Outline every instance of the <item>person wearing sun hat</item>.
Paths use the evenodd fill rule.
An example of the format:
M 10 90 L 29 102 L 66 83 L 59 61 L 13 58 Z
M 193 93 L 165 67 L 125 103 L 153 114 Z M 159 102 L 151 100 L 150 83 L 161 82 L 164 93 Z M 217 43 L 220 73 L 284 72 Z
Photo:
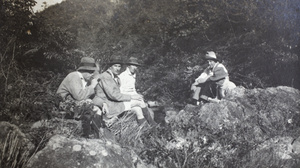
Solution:
M 209 65 L 204 71 L 195 81 L 192 85 L 191 90 L 193 90 L 194 91 L 193 96 L 194 102 L 205 102 L 210 101 L 217 102 L 221 99 L 225 97 L 225 90 L 230 84 L 230 87 L 233 83 L 229 81 L 229 75 L 227 70 L 224 65 L 219 62 L 219 60 L 216 55 L 214 51 L 208 51 L 205 56 L 205 58 L 207 61 Z
M 108 64 L 109 68 L 104 72 L 100 76 L 99 84 L 96 87 L 96 92 L 95 96 L 93 100 L 94 104 L 98 105 L 101 107 L 103 103 L 107 103 L 108 110 L 105 116 L 109 119 L 117 118 L 121 114 L 126 111 L 133 111 L 137 115 L 138 123 L 144 119 L 143 112 L 150 115 L 146 105 L 143 100 L 143 96 L 137 93 L 136 92 L 132 94 L 126 93 L 122 93 L 120 89 L 121 83 L 119 76 L 121 67 L 124 63 L 120 56 L 113 56 Z M 152 126 L 156 125 L 153 119 L 147 122 Z M 131 62 L 132 64 L 139 65 L 135 59 L 135 62 Z
M 136 57 L 131 57 L 124 63 L 127 65 L 126 70 L 119 75 L 121 86 L 120 84 L 120 89 L 121 93 L 126 94 L 135 95 L 133 94 L 138 94 L 136 90 L 136 76 L 138 68 L 142 66 L 142 65 L 138 60 Z M 154 113 L 151 109 L 152 108 L 148 108 L 148 104 L 145 103 L 143 99 L 141 100 L 147 107 L 148 111 L 144 110 L 143 112 L 143 116 L 137 119 L 140 124 L 146 121 L 146 120 L 151 123 L 153 119 Z M 136 109 L 139 110 L 141 109 Z M 148 112 L 149 110 L 149 114 Z
M 130 57 L 128 61 L 126 63 L 127 66 L 125 71 L 120 74 L 119 76 L 121 83 L 120 89 L 122 93 L 127 94 L 137 94 L 135 83 L 136 83 L 136 73 L 138 69 L 141 65 L 135 57 Z
M 91 132 L 91 125 L 90 127 L 91 120 L 91 116 L 94 116 L 94 113 L 101 115 L 102 111 L 98 107 L 93 105 L 91 98 L 95 93 L 95 88 L 98 82 L 99 76 L 98 69 L 96 65 L 95 59 L 90 57 L 82 57 L 79 67 L 76 71 L 69 73 L 63 80 L 59 86 L 56 93 L 62 98 L 59 107 L 61 111 L 65 111 L 67 113 L 65 118 L 78 118 L 82 119 L 83 136 L 88 138 Z M 82 108 L 84 104 L 90 105 L 91 109 L 91 114 L 81 114 L 74 109 Z M 103 106 L 104 110 L 106 108 L 105 103 Z M 95 122 L 100 122 L 95 120 Z
M 94 58 L 88 57 L 83 57 L 81 60 L 79 67 L 76 71 L 69 73 L 64 79 L 60 85 L 56 93 L 61 96 L 64 100 L 69 99 L 71 99 L 79 101 L 87 99 L 92 96 L 95 92 L 94 89 L 97 83 L 97 76 L 93 75 L 93 74 L 97 69 L 96 64 Z M 89 83 L 90 81 L 90 85 L 86 85 Z M 92 79 L 92 75 L 93 77 L 95 79 Z

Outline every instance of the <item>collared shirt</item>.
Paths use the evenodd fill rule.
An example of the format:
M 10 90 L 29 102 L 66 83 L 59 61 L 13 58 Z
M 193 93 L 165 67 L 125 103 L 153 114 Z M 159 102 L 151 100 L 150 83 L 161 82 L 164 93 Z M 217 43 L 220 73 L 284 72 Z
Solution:
M 120 74 L 119 77 L 121 82 L 121 86 L 120 87 L 121 93 L 128 94 L 136 94 L 136 92 L 137 94 L 135 85 L 136 81 L 136 74 L 132 74 L 129 69 L 128 66 L 125 71 Z
M 119 76 L 112 73 L 112 71 L 108 69 L 107 71 L 112 77 L 119 87 L 120 87 L 121 83 Z

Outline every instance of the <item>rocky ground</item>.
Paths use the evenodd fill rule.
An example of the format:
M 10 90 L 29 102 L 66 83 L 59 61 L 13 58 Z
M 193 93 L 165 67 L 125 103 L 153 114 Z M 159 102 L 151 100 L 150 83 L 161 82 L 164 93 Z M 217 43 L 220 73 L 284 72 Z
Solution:
M 295 0 L 284 1 L 276 0 L 253 1 L 243 0 L 220 1 L 216 0 L 163 0 L 142 1 L 138 0 L 92 0 L 88 1 L 76 0 L 67 0 L 58 5 L 52 6 L 40 13 L 33 14 L 30 9 L 34 4 L 34 0 L 27 1 L 16 0 L 12 1 L 0 1 L 3 10 L 0 10 L 0 82 L 0 128 L 0 167 L 76 167 L 177 167 L 299 167 L 299 110 L 300 67 L 299 50 L 299 2 Z M 144 95 L 146 100 L 157 100 L 164 105 L 155 110 L 155 120 L 160 123 L 160 127 L 149 130 L 146 124 L 144 128 L 137 127 L 134 116 L 123 117 L 112 127 L 102 130 L 100 139 L 82 139 L 81 121 L 67 120 L 53 113 L 58 111 L 59 100 L 55 95 L 56 90 L 65 76 L 76 69 L 82 57 L 87 56 L 95 58 L 100 64 L 101 71 L 105 70 L 107 62 L 112 55 L 121 55 L 125 59 L 135 55 L 144 65 L 137 75 L 137 90 Z M 190 95 L 190 85 L 206 66 L 203 57 L 206 51 L 214 51 L 228 70 L 231 79 L 238 87 L 219 103 L 209 103 L 202 106 L 195 106 L 188 104 Z
M 139 130 L 133 118 L 123 119 L 121 125 L 110 128 L 112 132 L 121 127 L 123 132 L 116 132 L 116 138 L 107 137 L 103 133 L 100 139 L 85 139 L 80 137 L 80 121 L 57 119 L 39 121 L 32 125 L 30 131 L 22 133 L 17 127 L 6 122 L 1 122 L 2 133 L 1 146 L 2 165 L 27 165 L 27 167 L 53 167 L 57 168 L 70 167 L 186 167 L 287 167 L 300 167 L 300 161 L 300 91 L 289 87 L 275 87 L 263 89 L 246 89 L 242 87 L 237 87 L 224 99 L 218 103 L 208 103 L 201 106 L 187 105 L 180 111 L 168 107 L 163 110 L 166 116 L 165 123 L 153 130 L 145 129 Z M 33 145 L 34 134 L 33 132 L 44 132 L 39 148 Z

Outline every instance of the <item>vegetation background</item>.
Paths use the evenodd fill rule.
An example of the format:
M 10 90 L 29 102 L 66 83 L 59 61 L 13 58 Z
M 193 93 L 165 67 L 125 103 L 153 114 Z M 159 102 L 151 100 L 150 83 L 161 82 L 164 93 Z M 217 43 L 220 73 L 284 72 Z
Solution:
M 246 88 L 263 88 L 275 86 L 288 86 L 300 89 L 300 83 L 300 44 L 299 40 L 300 32 L 300 4 L 298 0 L 154 0 L 67 0 L 57 5 L 52 6 L 39 13 L 33 13 L 32 8 L 36 2 L 32 0 L 1 0 L 0 6 L 0 121 L 7 121 L 25 129 L 33 122 L 43 119 L 49 119 L 53 117 L 51 112 L 57 109 L 56 89 L 67 74 L 77 68 L 81 57 L 90 56 L 98 60 L 101 65 L 101 70 L 105 70 L 107 60 L 114 55 L 121 55 L 125 59 L 131 56 L 137 57 L 145 65 L 140 70 L 138 77 L 138 89 L 149 100 L 158 100 L 164 102 L 164 104 L 181 108 L 187 104 L 190 96 L 190 86 L 193 81 L 201 72 L 206 65 L 203 57 L 206 51 L 215 51 L 218 56 L 229 70 L 230 78 L 233 82 Z
M 57 87 L 68 72 L 75 70 L 81 57 L 88 56 L 96 58 L 101 64 L 102 71 L 105 67 L 105 62 L 113 55 L 121 55 L 125 58 L 136 55 L 145 65 L 140 71 L 138 82 L 138 89 L 149 99 L 161 100 L 170 104 L 174 103 L 185 104 L 190 95 L 190 85 L 206 64 L 203 58 L 204 53 L 209 50 L 215 51 L 229 70 L 231 80 L 237 84 L 249 88 L 257 87 L 262 88 L 281 85 L 300 88 L 299 30 L 300 24 L 300 3 L 296 0 L 166 0 L 162 1 L 156 0 L 120 0 L 116 1 L 110 0 L 67 0 L 58 5 L 51 6 L 40 13 L 33 13 L 34 0 L 6 0 L 0 2 L 1 9 L 0 22 L 0 79 L 1 107 L 0 112 L 1 120 L 10 121 L 17 124 L 25 120 L 34 121 L 46 117 L 51 117 L 50 113 L 55 106 L 54 95 Z

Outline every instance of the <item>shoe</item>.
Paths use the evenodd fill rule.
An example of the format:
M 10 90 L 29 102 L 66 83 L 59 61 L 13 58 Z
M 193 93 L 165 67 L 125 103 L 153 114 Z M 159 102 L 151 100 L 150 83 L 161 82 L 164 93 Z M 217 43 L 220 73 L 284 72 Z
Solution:
M 139 126 L 143 124 L 145 121 L 146 123 L 146 119 L 144 118 L 142 119 L 137 119 L 137 122 Z
M 197 101 L 199 100 L 193 99 L 188 99 L 187 103 L 193 105 L 197 105 Z
M 153 126 L 157 124 L 151 116 L 149 112 L 148 108 L 142 108 L 142 111 L 144 116 L 146 120 L 149 124 L 151 126 Z

